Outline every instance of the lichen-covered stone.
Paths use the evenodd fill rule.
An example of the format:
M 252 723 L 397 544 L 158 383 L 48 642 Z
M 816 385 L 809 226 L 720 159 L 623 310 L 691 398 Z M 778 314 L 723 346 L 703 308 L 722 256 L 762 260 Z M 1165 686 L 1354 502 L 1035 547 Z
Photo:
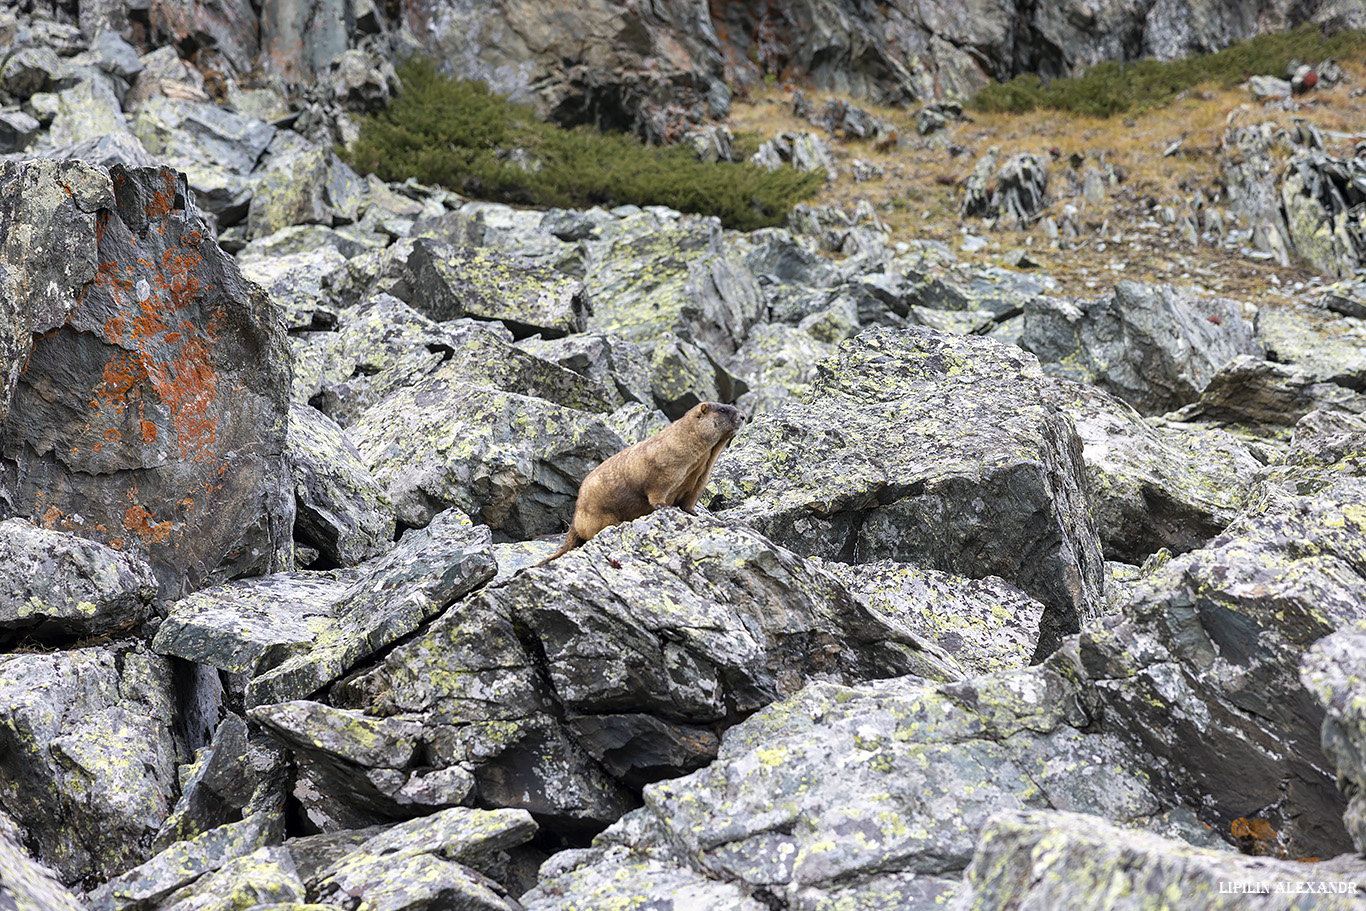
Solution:
M 945 651 L 970 675 L 1022 668 L 1029 663 L 1037 646 L 1044 605 L 998 578 L 969 579 L 934 570 L 888 561 L 851 565 L 812 557 L 813 561 L 839 579 L 851 594 L 870 609 L 888 615 Z
M 360 177 L 329 148 L 316 147 L 294 134 L 281 132 L 271 139 L 267 152 L 268 157 L 259 167 L 259 180 L 250 201 L 247 232 L 249 238 L 262 238 L 292 225 L 317 224 L 328 226 L 352 222 L 358 218 L 360 202 L 365 186 Z
M 736 400 L 736 404 L 751 417 L 789 403 L 800 402 L 809 394 L 819 363 L 836 352 L 836 345 L 819 341 L 807 331 L 779 324 L 755 326 L 744 345 L 726 362 L 727 369 L 746 383 L 750 390 Z
M 223 866 L 172 893 L 158 905 L 158 911 L 226 911 L 280 903 L 302 903 L 306 896 L 304 885 L 298 875 L 289 851 L 282 846 L 270 846 L 232 860 Z
M 1362 906 L 1358 883 L 1366 874 L 1366 861 L 1349 857 L 1312 865 L 1205 849 L 1071 812 L 1019 810 L 1001 812 L 989 819 L 956 899 L 947 906 L 952 911 L 1003 911 L 1015 908 L 1047 907 L 1052 911 L 1153 911 L 1173 907 L 1218 911 L 1255 908 L 1267 911 L 1346 911 Z
M 589 471 L 625 446 L 599 417 L 523 395 L 468 384 L 457 368 L 398 390 L 365 411 L 347 430 L 366 464 L 387 491 L 403 525 L 424 527 L 436 513 L 453 506 L 515 539 L 561 531 L 569 525 L 579 484 Z
M 313 249 L 280 255 L 256 255 L 243 252 L 238 258 L 244 277 L 261 285 L 270 293 L 272 301 L 279 307 L 290 330 L 309 329 L 324 330 L 334 328 L 339 321 L 338 306 L 324 286 L 330 276 L 345 268 L 346 259 L 335 246 L 324 244 Z
M 1263 351 L 1235 301 L 1191 297 L 1167 287 L 1150 287 L 1131 282 L 1120 282 L 1111 296 L 1075 303 L 1039 296 L 1024 304 L 1024 332 L 1019 346 L 1036 355 L 1050 374 L 1100 386 L 1144 413 L 1165 413 L 1195 400 L 1221 366 L 1239 355 L 1263 356 Z
M 604 239 L 590 243 L 590 255 L 585 281 L 594 309 L 588 328 L 613 334 L 649 349 L 663 337 L 679 333 L 706 349 L 719 361 L 733 352 L 761 316 L 764 302 L 753 277 L 740 261 L 722 252 L 720 226 L 714 219 L 685 218 L 672 225 L 622 225 Z
M 522 907 L 499 885 L 469 867 L 492 853 L 519 845 L 532 837 L 538 826 L 525 811 L 452 808 L 421 819 L 401 823 L 373 837 L 318 875 L 315 888 L 321 901 L 331 903 L 359 897 L 366 907 L 381 911 L 417 911 L 428 908 L 446 907 L 483 911 L 518 911 Z
M 84 911 L 86 904 L 57 880 L 52 870 L 32 860 L 14 840 L 8 827 L 0 826 L 0 888 L 0 903 L 14 911 Z
M 916 636 L 900 618 L 886 616 L 852 599 L 835 578 L 747 530 L 675 510 L 661 510 L 644 519 L 603 530 L 593 541 L 545 567 L 528 570 L 450 609 L 420 637 L 395 649 L 381 665 L 333 686 L 333 702 L 374 715 L 422 720 L 427 756 L 472 769 L 481 805 L 518 806 L 563 819 L 611 821 L 626 808 L 612 796 L 611 782 L 598 779 L 603 768 L 632 785 L 697 768 L 715 755 L 712 731 L 795 690 L 812 677 L 855 680 L 911 673 L 952 680 L 961 674 L 948 654 Z
M 110 81 L 99 77 L 85 80 L 56 94 L 52 122 L 45 134 L 39 140 L 40 147 L 58 148 L 117 132 L 128 132 L 128 124 L 121 109 L 119 99 Z
M 1263 307 L 1258 311 L 1256 324 L 1270 357 L 1277 362 L 1292 364 L 1304 371 L 1314 380 L 1337 384 L 1358 391 L 1366 389 L 1366 358 L 1362 358 L 1362 350 L 1366 345 L 1366 320 L 1339 315 L 1302 304 Z
M 296 402 L 291 404 L 287 445 L 293 470 L 296 504 L 295 537 L 316 548 L 338 565 L 350 566 L 386 552 L 392 544 L 395 528 L 395 512 L 387 494 L 362 461 L 360 455 L 337 424 L 314 408 Z
M 1306 688 L 1317 698 L 1325 713 L 1320 735 L 1323 752 L 1336 768 L 1339 789 L 1350 798 L 1342 820 L 1358 853 L 1366 853 L 1366 623 L 1359 623 L 1319 640 L 1305 655 L 1300 664 L 1300 678 Z
M 528 906 L 540 909 L 591 907 L 591 889 L 603 889 L 609 875 L 638 902 L 667 901 L 667 889 L 692 869 L 753 894 L 767 893 L 790 908 L 862 907 L 932 911 L 952 895 L 988 816 L 1001 809 L 1063 806 L 1136 825 L 1156 825 L 1165 801 L 1147 785 L 1142 768 L 1112 735 L 1082 734 L 1087 718 L 1077 710 L 1073 687 L 1052 670 L 1036 667 L 939 686 L 910 676 L 847 687 L 817 682 L 726 732 L 717 761 L 691 775 L 645 787 L 645 808 L 628 815 L 596 839 L 594 850 L 547 868 Z M 653 881 L 645 881 L 622 865 L 621 848 L 660 867 Z
M 1082 630 L 1075 658 L 1076 673 L 1090 680 L 1088 691 L 1104 730 L 1118 734 L 1155 757 L 1155 779 L 1201 808 L 1202 819 L 1225 832 L 1237 818 L 1264 820 L 1289 856 L 1329 856 L 1351 847 L 1341 822 L 1344 805 L 1319 744 L 1323 710 L 1300 681 L 1299 659 L 1319 638 L 1366 619 L 1366 479 L 1340 477 L 1297 496 L 1278 487 L 1267 488 L 1262 500 L 1205 547 L 1174 558 L 1142 581 L 1121 614 Z
M 1043 387 L 1045 397 L 1072 418 L 1082 442 L 1092 513 L 1107 559 L 1139 564 L 1162 547 L 1179 554 L 1200 546 L 1223 530 L 1243 509 L 1251 505 L 1258 493 L 1257 478 L 1262 465 L 1255 450 L 1230 433 L 1207 425 L 1183 424 L 1145 420 L 1132 407 L 1099 388 L 1059 378 Z
M 521 897 L 525 911 L 590 911 L 616 907 L 657 909 L 661 911 L 683 911 L 690 908 L 704 908 L 708 911 L 766 911 L 770 906 L 752 898 L 739 885 L 714 879 L 682 865 L 658 861 L 639 854 L 627 846 L 616 845 L 610 847 L 563 851 L 554 855 L 542 869 L 540 881 L 536 888 Z
M 971 577 L 996 575 L 1043 602 L 1047 609 L 1039 646 L 1045 654 L 1099 607 L 1101 564 L 1099 543 L 1088 507 L 1080 441 L 1070 419 L 1057 411 L 1040 389 L 1047 382 L 1033 357 L 984 339 L 944 336 L 920 328 L 900 332 L 878 329 L 840 346 L 838 357 L 822 366 L 808 403 L 786 406 L 752 421 L 716 462 L 710 507 L 732 521 L 744 521 L 782 545 L 802 553 L 854 563 L 890 559 Z
M 145 558 L 157 575 L 162 597 L 175 598 L 217 579 L 289 568 L 293 499 L 284 452 L 290 363 L 283 330 L 266 296 L 242 279 L 235 263 L 215 243 L 182 179 L 169 169 L 99 170 L 86 164 L 42 161 L 0 164 L 0 224 L 5 226 L 0 262 L 6 272 L 1 311 L 18 314 L 5 356 L 14 401 L 0 426 L 0 497 L 10 511 L 49 528 L 75 532 Z
M 143 560 L 73 534 L 46 530 L 20 518 L 0 521 L 0 639 L 21 635 L 42 639 L 57 636 L 89 636 L 132 628 L 150 615 L 158 586 L 154 574 Z
M 608 392 L 610 402 L 617 408 L 630 402 L 652 404 L 650 362 L 638 346 L 606 333 L 580 333 L 559 339 L 528 338 L 518 342 L 518 347 L 536 356 L 560 365 L 598 383 Z
M 1244 355 L 1229 362 L 1212 377 L 1198 400 L 1172 415 L 1184 421 L 1203 421 L 1247 427 L 1252 432 L 1268 432 L 1267 428 L 1290 427 L 1311 411 L 1334 411 L 1355 414 L 1366 414 L 1366 396 L 1332 382 L 1316 379 L 1314 375 L 1293 364 L 1274 363 Z
M 36 859 L 54 870 L 62 882 L 90 886 L 147 860 L 154 836 L 171 809 L 177 791 L 176 764 L 186 748 L 175 732 L 176 684 L 170 663 L 133 640 L 112 645 L 61 652 L 4 655 L 0 660 L 0 754 L 0 808 L 29 830 Z
M 538 333 L 551 338 L 582 330 L 590 308 L 582 281 L 486 248 L 456 247 L 428 239 L 417 239 L 407 260 L 409 295 L 397 294 L 420 312 L 438 321 L 464 317 L 500 321 L 519 338 Z

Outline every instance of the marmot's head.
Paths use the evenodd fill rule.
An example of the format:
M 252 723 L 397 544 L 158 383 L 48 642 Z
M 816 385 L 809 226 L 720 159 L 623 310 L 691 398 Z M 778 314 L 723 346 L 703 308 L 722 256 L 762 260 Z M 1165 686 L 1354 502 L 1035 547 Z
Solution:
M 696 420 L 699 424 L 699 432 L 703 437 L 716 442 L 726 441 L 732 438 L 744 424 L 747 419 L 743 412 L 732 405 L 714 402 L 703 402 L 696 406 L 685 416 L 685 420 Z

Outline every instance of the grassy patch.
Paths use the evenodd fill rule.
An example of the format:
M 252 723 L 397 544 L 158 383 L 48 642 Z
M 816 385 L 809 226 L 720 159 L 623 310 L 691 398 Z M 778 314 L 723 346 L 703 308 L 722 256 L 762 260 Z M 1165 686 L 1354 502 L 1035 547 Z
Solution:
M 786 167 L 772 172 L 748 163 L 703 164 L 687 148 L 648 148 L 631 136 L 562 129 L 536 119 L 529 108 L 490 93 L 482 83 L 450 79 L 437 73 L 430 61 L 410 60 L 398 69 L 404 87 L 388 109 L 363 121 L 359 138 L 344 154 L 353 166 L 389 180 L 415 179 L 444 185 L 471 196 L 525 205 L 572 207 L 628 204 L 669 206 L 683 211 L 718 216 L 725 225 L 742 231 L 779 224 L 795 202 L 814 194 L 824 181 L 824 173 L 802 173 Z M 517 148 L 526 154 L 521 159 L 509 154 Z
M 1089 68 L 1080 77 L 1054 80 L 1046 84 L 1035 75 L 1021 75 L 1005 83 L 989 84 L 971 103 L 976 109 L 988 112 L 1021 113 L 1037 109 L 1051 109 L 1089 116 L 1108 117 L 1165 105 L 1181 92 L 1208 82 L 1225 89 L 1255 75 L 1284 76 L 1287 64 L 1294 59 L 1313 63 L 1332 57 L 1348 57 L 1366 48 L 1366 32 L 1356 30 L 1342 31 L 1326 37 L 1308 25 L 1289 32 L 1261 36 L 1231 46 L 1219 52 L 1172 61 L 1105 62 Z

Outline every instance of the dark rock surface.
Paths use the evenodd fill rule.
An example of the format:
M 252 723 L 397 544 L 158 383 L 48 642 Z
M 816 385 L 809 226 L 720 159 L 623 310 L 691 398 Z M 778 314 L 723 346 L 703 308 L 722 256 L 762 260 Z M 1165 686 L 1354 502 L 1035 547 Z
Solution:
M 156 573 L 162 596 L 176 597 L 216 579 L 289 568 L 293 501 L 285 452 L 290 355 L 268 296 L 244 282 L 235 264 L 214 242 L 183 180 L 172 170 L 104 170 L 81 164 L 39 161 L 27 164 L 0 164 L 0 202 L 7 311 L 20 318 L 7 330 L 5 416 L 0 432 L 0 500 L 6 511 L 51 528 L 81 533 L 146 558 Z

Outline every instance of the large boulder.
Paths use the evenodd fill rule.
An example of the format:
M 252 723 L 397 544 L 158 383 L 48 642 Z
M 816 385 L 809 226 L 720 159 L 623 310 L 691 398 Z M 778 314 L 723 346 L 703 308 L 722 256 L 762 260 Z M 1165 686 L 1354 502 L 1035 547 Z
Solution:
M 4 379 L 0 394 L 0 511 L 97 540 L 146 558 L 156 572 L 162 597 L 174 598 L 217 579 L 289 567 L 293 500 L 285 449 L 290 359 L 282 325 L 264 292 L 244 281 L 234 262 L 214 243 L 182 176 L 168 169 L 102 170 L 79 162 L 36 161 L 0 165 L 0 340 Z
M 1058 411 L 1041 391 L 1047 382 L 1033 357 L 985 339 L 949 336 L 915 328 L 908 331 L 872 330 L 841 346 L 836 360 L 823 364 L 808 401 L 758 416 L 720 457 L 713 473 L 716 492 L 709 505 L 732 521 L 742 521 L 797 552 L 853 563 L 890 559 L 976 578 L 995 574 L 1041 601 L 1048 609 L 1039 641 L 1043 655 L 1099 608 L 1102 569 L 1099 542 L 1088 505 L 1081 442 L 1070 419 Z
M 1150 287 L 1131 282 L 1120 282 L 1111 296 L 1073 303 L 1039 296 L 1024 304 L 1024 330 L 1019 346 L 1036 355 L 1050 374 L 1097 385 L 1147 414 L 1167 412 L 1195 400 L 1220 368 L 1239 355 L 1263 356 L 1264 352 L 1236 302 L 1190 296 L 1166 287 Z
M 816 908 L 847 907 L 932 911 L 952 896 L 989 816 L 1000 811 L 1059 806 L 1151 830 L 1172 827 L 1194 839 L 1205 839 L 1205 829 L 1147 784 L 1143 759 L 1127 752 L 1114 735 L 1083 733 L 1088 719 L 1077 708 L 1075 688 L 1054 671 L 1038 667 L 938 685 L 911 676 L 848 687 L 818 682 L 727 731 L 717 761 L 690 775 L 645 787 L 644 806 L 604 832 L 590 849 L 569 853 L 544 867 L 538 887 L 523 898 L 530 911 L 562 911 L 592 903 L 667 907 L 668 890 L 690 870 L 764 900 L 764 907 Z M 638 866 L 646 857 L 660 869 L 656 876 L 638 876 Z
M 1205 547 L 1175 558 L 1140 582 L 1122 613 L 1083 630 L 1069 661 L 1089 681 L 1090 710 L 1103 729 L 1121 735 L 1154 757 L 1158 778 L 1201 810 L 1204 820 L 1226 833 L 1237 819 L 1259 819 L 1289 856 L 1331 856 L 1351 847 L 1341 821 L 1345 805 L 1319 743 L 1324 710 L 1300 680 L 1300 659 L 1318 639 L 1366 618 L 1366 480 L 1349 476 L 1317 481 L 1305 476 L 1291 488 L 1269 487 L 1260 502 Z
M 1302 682 L 1321 704 L 1325 713 L 1321 734 L 1323 752 L 1336 768 L 1339 787 L 1349 798 L 1343 821 L 1358 853 L 1366 853 L 1366 683 L 1366 623 L 1357 623 L 1317 642 L 1303 658 L 1300 668 Z
M 177 734 L 177 682 L 170 662 L 129 639 L 113 645 L 60 652 L 14 654 L 0 657 L 0 750 L 6 758 L 0 765 L 0 809 L 28 830 L 36 859 L 52 868 L 63 882 L 89 886 L 143 862 L 150 854 L 154 837 L 173 806 L 177 790 L 176 764 L 187 758 L 185 740 Z
M 44 529 L 17 517 L 0 522 L 0 642 L 18 635 L 41 640 L 64 637 L 81 637 L 130 630 L 151 615 L 158 585 L 149 566 L 138 557 L 68 533 Z
M 4 882 L 0 884 L 0 900 L 15 911 L 83 911 L 85 905 L 77 896 L 57 880 L 52 870 L 34 861 L 16 842 L 13 831 L 0 826 L 0 868 L 5 871 Z
M 899 618 L 869 608 L 851 597 L 834 577 L 750 531 L 670 509 L 603 531 L 588 544 L 547 566 L 521 572 L 448 610 L 420 636 L 394 649 L 380 666 L 361 672 L 332 687 L 333 703 L 371 716 L 371 724 L 404 722 L 407 751 L 396 749 L 397 767 L 371 758 L 374 740 L 356 721 L 335 727 L 354 745 L 327 747 L 333 775 L 340 758 L 352 756 L 350 778 L 411 784 L 436 769 L 462 769 L 474 778 L 470 800 L 480 805 L 524 807 L 565 830 L 611 822 L 632 806 L 631 787 L 702 767 L 715 756 L 717 731 L 816 677 L 846 680 L 913 674 L 953 680 L 959 673 L 951 657 L 911 632 Z

